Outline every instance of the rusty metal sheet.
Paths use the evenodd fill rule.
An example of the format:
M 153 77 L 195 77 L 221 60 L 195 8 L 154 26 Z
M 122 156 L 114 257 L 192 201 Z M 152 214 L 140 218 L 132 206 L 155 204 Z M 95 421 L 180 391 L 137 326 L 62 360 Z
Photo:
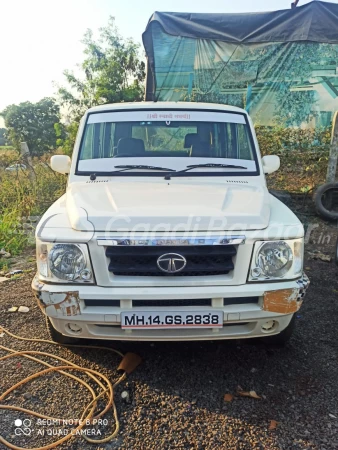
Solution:
M 54 294 L 50 293 L 49 298 L 50 296 L 50 305 L 54 306 L 55 309 L 58 315 L 67 316 L 75 316 L 81 314 L 80 306 L 79 291 L 69 291 L 71 292 L 54 293 Z
M 296 312 L 300 308 L 301 302 L 298 301 L 298 293 L 299 289 L 295 288 L 290 289 L 282 289 L 274 291 L 268 291 L 264 293 L 263 302 L 263 310 L 283 314 L 290 314 Z

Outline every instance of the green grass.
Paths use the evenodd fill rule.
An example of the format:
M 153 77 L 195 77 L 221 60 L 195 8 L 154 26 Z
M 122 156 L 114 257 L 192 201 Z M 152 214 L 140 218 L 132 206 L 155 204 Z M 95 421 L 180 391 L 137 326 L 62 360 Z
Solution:
M 23 228 L 23 224 L 29 221 L 29 216 L 41 216 L 52 203 L 62 195 L 65 190 L 66 182 L 66 177 L 54 172 L 48 167 L 40 165 L 36 165 L 37 161 L 34 161 L 34 176 L 30 179 L 28 171 L 20 171 L 17 173 L 8 172 L 0 168 L 0 248 L 4 248 L 13 255 L 21 253 L 31 242 L 30 236 L 26 229 Z
M 13 147 L 5 146 L 0 146 L 0 169 L 4 168 L 13 163 L 17 162 L 18 158 L 20 157 L 18 153 Z
M 10 264 L 8 260 L 9 259 L 0 259 L 0 270 L 6 272 L 9 268 Z
M 16 149 L 15 151 L 14 147 L 10 146 L 0 146 L 0 152 L 3 153 L 10 153 L 15 152 L 15 154 L 17 154 Z

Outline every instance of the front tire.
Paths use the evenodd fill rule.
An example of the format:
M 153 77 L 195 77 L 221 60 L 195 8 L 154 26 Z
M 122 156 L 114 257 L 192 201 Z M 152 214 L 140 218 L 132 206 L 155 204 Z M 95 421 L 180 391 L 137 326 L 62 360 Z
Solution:
M 295 327 L 295 322 L 296 318 L 295 314 L 294 314 L 288 326 L 282 331 L 279 334 L 262 338 L 264 343 L 268 345 L 281 347 L 286 345 L 289 341 L 294 331 Z
M 62 334 L 54 328 L 52 324 L 50 319 L 46 316 L 46 326 L 50 339 L 51 340 L 59 344 L 66 345 L 75 345 L 79 343 L 79 339 L 77 338 L 73 338 Z

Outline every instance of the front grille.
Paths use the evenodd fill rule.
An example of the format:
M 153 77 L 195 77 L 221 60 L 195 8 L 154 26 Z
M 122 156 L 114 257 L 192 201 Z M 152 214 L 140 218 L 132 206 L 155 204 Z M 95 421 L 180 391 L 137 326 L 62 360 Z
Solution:
M 178 307 L 199 306 L 211 306 L 211 299 L 191 299 L 187 300 L 183 299 L 184 300 L 132 300 L 133 307 Z
M 236 254 L 236 246 L 232 245 L 206 245 L 204 246 L 153 246 L 111 246 L 106 248 L 106 255 L 110 260 L 108 270 L 115 275 L 128 276 L 192 276 L 215 275 L 226 275 L 234 269 L 233 258 Z M 186 260 L 186 265 L 180 272 L 172 273 L 168 273 L 160 270 L 157 264 L 157 259 L 163 255 L 173 253 L 183 256 Z
M 209 298 L 210 299 L 185 299 L 155 300 L 132 300 L 133 307 L 179 307 L 202 306 L 206 306 L 211 307 L 213 301 Z M 224 298 L 223 301 L 224 306 L 244 304 L 258 304 L 259 300 L 259 297 L 237 297 L 233 298 Z M 85 306 L 105 306 L 120 307 L 120 300 L 98 299 L 85 299 L 84 302 Z

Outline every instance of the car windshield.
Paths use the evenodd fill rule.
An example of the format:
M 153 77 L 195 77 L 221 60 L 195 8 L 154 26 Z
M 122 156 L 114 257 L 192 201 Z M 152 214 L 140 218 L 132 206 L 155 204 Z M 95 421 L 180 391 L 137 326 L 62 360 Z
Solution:
M 218 175 L 243 172 L 243 175 L 257 174 L 257 162 L 250 129 L 243 114 L 227 112 L 197 111 L 151 111 L 145 111 L 103 112 L 90 114 L 86 124 L 79 154 L 77 173 L 108 173 L 114 175 L 127 175 L 131 176 L 142 173 L 148 175 L 147 165 L 177 171 L 182 171 L 193 164 L 201 166 L 189 172 L 183 172 L 182 176 L 213 173 Z M 136 165 L 127 171 L 120 171 L 123 165 Z M 163 170 L 159 170 L 159 175 L 163 175 Z M 152 175 L 156 175 L 156 171 L 152 170 Z

